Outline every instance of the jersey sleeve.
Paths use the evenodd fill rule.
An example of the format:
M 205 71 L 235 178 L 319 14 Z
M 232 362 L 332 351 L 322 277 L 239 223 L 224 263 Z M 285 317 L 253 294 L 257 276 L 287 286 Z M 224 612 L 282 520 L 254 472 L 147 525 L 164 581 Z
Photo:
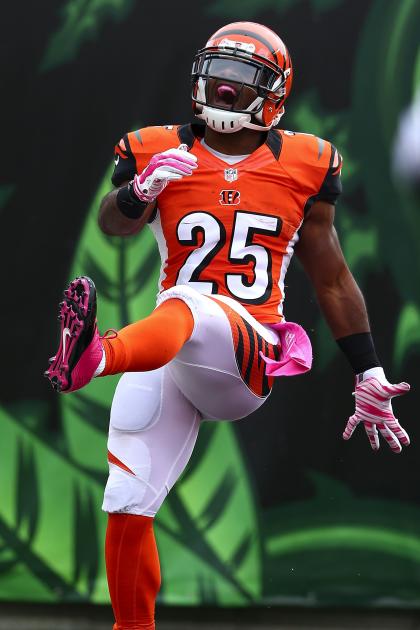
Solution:
M 114 152 L 114 162 L 115 164 L 113 173 L 111 179 L 113 185 L 118 187 L 125 182 L 131 181 L 137 172 L 136 160 L 130 144 L 129 134 L 125 134 L 115 147 Z
M 131 181 L 135 175 L 141 173 L 150 161 L 152 156 L 168 149 L 177 147 L 180 142 L 178 135 L 178 125 L 146 127 L 138 130 L 129 132 L 119 141 L 114 150 L 114 159 L 115 165 L 113 174 L 111 179 L 114 186 L 118 187 L 125 182 Z
M 319 191 L 315 197 L 314 201 L 324 201 L 329 203 L 335 205 L 342 191 L 341 172 L 343 160 L 335 146 L 331 144 L 331 154 L 329 166 Z
M 319 165 L 319 159 L 311 162 L 314 174 L 316 174 L 317 182 L 315 195 L 312 193 L 308 198 L 305 205 L 304 210 L 305 215 L 316 201 L 323 201 L 335 205 L 342 191 L 341 174 L 342 162 L 342 158 L 335 146 L 330 143 L 319 138 L 316 139 L 320 148 L 319 153 L 323 154 L 324 163 Z M 322 168 L 320 180 L 318 174 L 320 168 Z M 325 150 L 327 146 L 329 150 L 328 155 Z

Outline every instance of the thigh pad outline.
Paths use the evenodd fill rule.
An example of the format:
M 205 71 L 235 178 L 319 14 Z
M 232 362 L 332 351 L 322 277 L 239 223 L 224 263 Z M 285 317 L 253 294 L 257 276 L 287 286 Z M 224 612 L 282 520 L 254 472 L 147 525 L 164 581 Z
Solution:
M 202 417 L 195 408 L 178 389 L 166 367 L 147 374 L 151 377 L 145 379 L 146 373 L 125 374 L 120 381 L 113 403 L 113 419 L 117 424 L 117 428 L 110 426 L 108 444 L 110 473 L 105 491 L 103 509 L 108 512 L 119 512 L 154 516 L 173 485 L 184 469 L 193 449 Z M 145 408 L 138 414 L 138 397 L 135 401 L 135 414 L 127 403 L 125 392 L 133 393 L 128 386 L 133 380 L 139 384 L 144 384 L 141 397 L 148 392 L 147 386 L 155 392 L 160 386 L 160 400 L 156 412 L 152 413 L 157 399 L 152 397 L 153 405 L 149 404 L 149 414 L 144 413 Z M 138 429 L 140 422 L 149 424 L 143 429 Z
M 143 431 L 150 428 L 159 417 L 162 401 L 162 380 L 163 374 L 161 369 L 148 372 L 140 373 L 127 373 L 122 376 L 117 386 L 111 409 L 110 422 L 112 428 L 121 431 L 134 432 Z

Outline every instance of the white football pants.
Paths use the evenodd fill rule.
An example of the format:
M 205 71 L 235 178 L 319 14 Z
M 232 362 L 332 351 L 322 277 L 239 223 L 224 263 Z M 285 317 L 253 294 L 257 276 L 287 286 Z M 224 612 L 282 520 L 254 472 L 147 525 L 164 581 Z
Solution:
M 242 305 L 225 296 L 205 296 L 186 286 L 176 286 L 159 295 L 158 305 L 170 298 L 182 299 L 190 308 L 194 318 L 194 328 L 191 337 L 178 354 L 169 364 L 155 371 L 125 373 L 118 382 L 111 409 L 108 449 L 109 453 L 109 475 L 102 508 L 107 512 L 121 512 L 154 517 L 167 494 L 183 471 L 191 455 L 202 419 L 219 419 L 234 420 L 245 417 L 261 406 L 269 394 L 270 388 L 266 386 L 259 391 L 255 385 L 265 379 L 264 364 L 259 355 L 259 349 L 277 351 L 278 336 L 275 331 L 257 322 Z

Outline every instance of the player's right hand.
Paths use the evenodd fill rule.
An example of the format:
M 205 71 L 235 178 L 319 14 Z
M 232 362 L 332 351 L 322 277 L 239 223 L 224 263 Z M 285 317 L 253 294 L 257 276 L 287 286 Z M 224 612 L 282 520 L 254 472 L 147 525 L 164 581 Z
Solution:
M 134 193 L 141 201 L 149 203 L 153 202 L 164 189 L 170 181 L 180 179 L 185 176 L 190 176 L 197 167 L 197 160 L 196 156 L 188 152 L 188 146 L 182 143 L 178 148 L 170 149 L 153 156 L 150 162 L 140 175 L 135 175 L 132 184 L 132 189 Z

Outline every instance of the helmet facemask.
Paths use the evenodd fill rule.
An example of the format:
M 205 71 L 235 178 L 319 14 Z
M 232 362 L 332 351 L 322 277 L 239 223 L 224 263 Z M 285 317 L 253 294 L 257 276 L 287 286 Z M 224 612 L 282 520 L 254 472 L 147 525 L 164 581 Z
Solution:
M 267 130 L 278 122 L 283 112 L 282 103 L 285 98 L 285 84 L 287 75 L 276 63 L 237 47 L 224 47 L 208 47 L 198 52 L 194 60 L 192 74 L 193 92 L 192 96 L 194 109 L 197 116 L 205 120 L 210 127 L 221 133 L 233 133 L 244 127 L 259 130 Z

